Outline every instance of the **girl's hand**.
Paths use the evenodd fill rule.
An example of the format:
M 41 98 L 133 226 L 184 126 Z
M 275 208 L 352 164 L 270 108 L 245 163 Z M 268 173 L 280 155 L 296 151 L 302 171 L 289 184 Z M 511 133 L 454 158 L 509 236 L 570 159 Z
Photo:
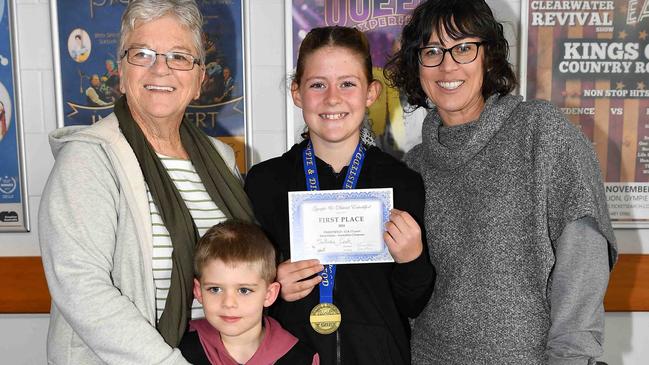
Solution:
M 277 281 L 281 284 L 280 295 L 282 299 L 288 302 L 296 301 L 305 297 L 312 291 L 315 286 L 319 284 L 322 279 L 318 273 L 325 269 L 316 259 L 292 262 L 289 260 L 283 262 L 278 266 L 277 273 Z
M 421 236 L 421 230 L 418 224 L 409 213 L 395 209 L 391 209 L 390 218 L 386 225 L 386 231 L 384 235 L 384 239 L 389 251 L 397 263 L 403 263 L 413 261 L 421 254 L 423 247 Z

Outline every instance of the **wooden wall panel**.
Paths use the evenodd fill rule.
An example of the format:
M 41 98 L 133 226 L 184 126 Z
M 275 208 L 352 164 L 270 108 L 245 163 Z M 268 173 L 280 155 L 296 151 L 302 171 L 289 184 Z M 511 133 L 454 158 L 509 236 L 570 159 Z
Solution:
M 49 313 L 50 307 L 50 298 L 40 257 L 0 257 L 0 313 Z
M 624 254 L 619 256 L 619 260 L 614 268 L 609 281 L 609 285 L 604 302 L 607 311 L 649 311 L 649 255 L 629 254 Z
M 50 308 L 50 298 L 44 275 L 40 257 L 0 257 L 0 313 L 48 313 Z M 612 273 L 605 301 L 606 311 L 649 311 L 649 255 L 639 255 L 625 254 L 620 256 L 619 260 Z

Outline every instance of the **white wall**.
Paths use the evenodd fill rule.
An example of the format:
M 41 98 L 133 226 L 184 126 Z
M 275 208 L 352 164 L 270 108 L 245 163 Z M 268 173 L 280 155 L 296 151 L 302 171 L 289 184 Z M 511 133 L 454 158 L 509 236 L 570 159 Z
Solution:
M 39 255 L 36 220 L 40 196 L 53 162 L 47 141 L 47 133 L 56 127 L 49 2 L 45 0 L 17 0 L 19 55 L 21 66 L 23 112 L 29 201 L 31 215 L 32 231 L 28 233 L 3 233 L 0 237 L 0 256 L 30 256 Z M 286 146 L 285 110 L 284 21 L 284 0 L 250 0 L 251 48 L 252 113 L 254 161 L 258 162 L 282 154 Z M 0 315 L 0 352 L 4 364 L 45 364 L 45 343 L 48 315 Z M 645 364 L 649 358 L 649 313 L 607 313 L 606 318 L 607 329 L 604 360 L 611 365 L 626 365 Z M 507 22 L 506 27 L 510 39 L 516 38 L 519 31 L 520 2 L 516 0 L 488 0 L 498 18 Z M 620 252 L 649 254 L 649 230 L 617 230 L 616 234 L 620 243 Z M 518 48 L 513 41 L 512 56 L 517 58 Z

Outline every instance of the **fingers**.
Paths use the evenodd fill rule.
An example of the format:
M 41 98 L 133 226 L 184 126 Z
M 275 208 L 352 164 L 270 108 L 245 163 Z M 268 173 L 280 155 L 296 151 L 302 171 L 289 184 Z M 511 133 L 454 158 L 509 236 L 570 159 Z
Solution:
M 313 277 L 313 278 L 289 285 L 285 290 L 281 291 L 282 297 L 284 300 L 289 302 L 298 300 L 303 298 L 310 294 L 313 289 L 320 283 L 322 279 L 320 275 Z M 281 289 L 284 289 L 283 285 Z
M 308 295 L 313 289 L 322 280 L 320 275 L 317 274 L 325 268 L 316 260 L 305 260 L 293 262 L 288 260 L 278 265 L 277 276 L 277 280 L 281 285 L 280 296 L 286 301 L 293 301 L 301 299 Z
M 309 260 L 304 260 L 292 262 L 289 260 L 282 262 L 278 267 L 278 275 L 281 270 L 283 274 L 290 275 L 306 277 L 313 275 L 315 273 L 322 271 L 324 268 L 317 259 L 313 259 Z M 317 270 L 314 272 L 312 271 Z
M 389 221 L 386 224 L 386 233 L 389 235 L 392 242 L 396 242 L 407 241 L 421 237 L 421 231 L 418 224 L 411 215 L 407 212 L 396 209 L 391 210 Z
M 403 232 L 412 230 L 421 231 L 418 224 L 411 215 L 407 212 L 396 209 L 392 209 L 390 212 L 390 219 L 388 223 L 392 223 L 390 226 L 393 230 L 396 229 L 395 233 Z
M 400 263 L 412 261 L 420 255 L 423 249 L 423 245 L 421 239 L 421 230 L 419 226 L 412 216 L 408 213 L 397 209 L 392 209 L 390 215 L 390 219 L 386 224 L 386 231 L 384 235 L 384 240 L 391 254 L 396 262 Z

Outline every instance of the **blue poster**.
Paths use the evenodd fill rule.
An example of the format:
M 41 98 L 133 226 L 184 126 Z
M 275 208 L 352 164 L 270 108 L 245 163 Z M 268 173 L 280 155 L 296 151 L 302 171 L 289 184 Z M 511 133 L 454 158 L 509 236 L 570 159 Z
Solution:
M 91 124 L 110 114 L 115 100 L 120 97 L 118 67 L 119 58 L 118 47 L 121 16 L 129 0 L 94 0 L 83 2 L 76 0 L 58 0 L 56 6 L 57 36 L 59 60 L 61 100 L 59 104 L 63 115 L 59 125 L 84 125 Z M 245 172 L 245 126 L 243 16 L 242 1 L 227 1 L 197 0 L 204 17 L 203 33 L 206 57 L 206 75 L 201 92 L 201 97 L 188 107 L 185 117 L 200 127 L 209 135 L 217 137 L 235 149 L 239 169 Z
M 13 38 L 13 30 L 11 25 L 12 13 L 7 0 L 0 0 L 0 231 L 25 230 L 25 206 L 22 201 L 24 194 L 23 189 L 21 165 L 21 159 L 18 128 L 19 118 L 17 118 L 18 110 L 16 99 L 14 67 L 14 55 L 12 51 Z

